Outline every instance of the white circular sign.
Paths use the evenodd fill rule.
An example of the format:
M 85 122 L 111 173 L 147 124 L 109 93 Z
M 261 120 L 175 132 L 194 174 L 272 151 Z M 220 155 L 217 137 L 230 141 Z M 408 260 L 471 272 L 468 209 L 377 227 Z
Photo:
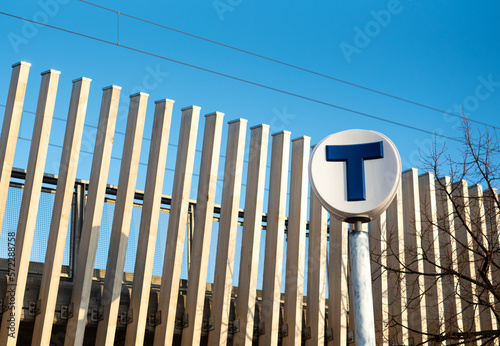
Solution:
M 330 135 L 318 143 L 313 150 L 309 164 L 309 177 L 313 191 L 325 208 L 333 215 L 342 221 L 351 222 L 357 220 L 368 221 L 377 217 L 388 207 L 395 195 L 400 180 L 401 168 L 401 162 L 399 154 L 393 142 L 384 135 L 374 131 L 357 129 L 344 131 Z

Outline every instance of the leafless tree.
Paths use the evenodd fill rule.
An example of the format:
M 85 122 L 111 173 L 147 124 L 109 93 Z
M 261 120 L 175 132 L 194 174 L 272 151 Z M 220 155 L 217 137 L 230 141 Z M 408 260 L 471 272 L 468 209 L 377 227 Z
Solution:
M 436 139 L 430 153 L 422 156 L 422 169 L 431 179 L 435 193 L 426 194 L 421 192 L 419 196 L 418 215 L 413 215 L 411 222 L 405 222 L 404 235 L 399 234 L 389 210 L 387 216 L 387 232 L 381 236 L 381 240 L 386 242 L 385 250 L 372 256 L 372 261 L 378 264 L 377 276 L 384 275 L 388 278 L 389 304 L 387 329 L 398 329 L 408 335 L 419 335 L 415 344 L 447 345 L 476 344 L 500 344 L 500 249 L 498 236 L 500 232 L 500 204 L 496 188 L 500 175 L 499 163 L 495 161 L 500 151 L 497 135 L 487 128 L 479 130 L 471 126 L 467 117 L 463 116 L 460 123 L 460 130 L 463 136 L 459 142 L 460 155 L 450 154 L 446 145 L 439 145 Z M 405 238 L 402 245 L 397 248 L 398 238 Z M 414 324 L 416 316 L 426 323 Z M 405 239 L 414 235 L 415 242 L 410 242 Z M 400 305 L 399 309 L 391 308 L 391 304 Z M 398 336 L 390 342 L 397 344 Z M 417 316 L 412 313 L 419 309 Z M 403 212 L 407 212 L 405 205 Z

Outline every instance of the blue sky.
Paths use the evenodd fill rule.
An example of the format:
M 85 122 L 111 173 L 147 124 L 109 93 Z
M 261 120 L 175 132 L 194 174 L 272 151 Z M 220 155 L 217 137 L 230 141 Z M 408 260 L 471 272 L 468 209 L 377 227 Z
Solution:
M 299 3 L 280 1 L 217 0 L 209 1 L 157 2 L 107 1 L 100 4 L 112 9 L 346 81 L 446 111 L 460 112 L 462 104 L 471 118 L 499 126 L 498 113 L 500 106 L 500 47 L 498 43 L 500 3 L 493 1 L 476 2 L 412 1 L 407 0 Z M 154 99 L 169 98 L 176 101 L 170 142 L 176 144 L 181 108 L 194 104 L 202 107 L 202 114 L 218 111 L 225 112 L 227 121 L 241 117 L 249 120 L 249 126 L 264 123 L 271 124 L 271 132 L 290 130 L 293 138 L 308 134 L 314 144 L 328 134 L 351 128 L 372 129 L 383 133 L 393 140 L 400 151 L 404 169 L 419 165 L 419 149 L 427 149 L 433 139 L 432 135 L 281 93 L 148 55 L 1 15 L 0 25 L 2 53 L 0 57 L 0 104 L 5 104 L 11 65 L 21 59 L 32 63 L 25 110 L 35 111 L 41 72 L 51 68 L 61 71 L 55 117 L 66 118 L 72 79 L 83 76 L 93 79 L 82 150 L 91 152 L 100 103 L 101 88 L 114 83 L 123 87 L 118 130 L 124 131 L 128 95 L 141 90 L 150 94 L 145 137 L 150 137 Z M 115 13 L 77 0 L 44 0 L 40 1 L 3 1 L 0 11 L 103 39 L 124 45 L 317 100 L 452 137 L 458 136 L 453 117 L 227 48 L 121 15 Z M 51 145 L 46 171 L 56 173 L 60 153 L 57 147 Z M 91 155 L 83 153 L 77 177 L 86 179 L 89 174 Z M 21 132 L 22 138 L 30 138 L 33 114 L 24 114 Z M 64 129 L 64 122 L 54 120 L 51 144 L 62 144 L 59 128 Z M 26 167 L 26 155 L 16 155 L 16 167 Z M 120 138 L 118 134 L 113 156 L 121 156 Z M 149 142 L 144 141 L 141 162 L 146 162 Z M 18 152 L 28 151 L 29 142 L 20 140 Z M 175 148 L 169 152 L 169 165 L 174 165 Z M 110 173 L 110 182 L 117 182 L 118 174 Z M 448 146 L 453 149 L 458 143 L 448 141 Z M 202 142 L 200 126 L 199 149 Z
M 213 1 L 107 1 L 100 4 L 116 11 L 138 17 L 368 88 L 403 98 L 445 111 L 460 112 L 463 106 L 472 119 L 499 126 L 498 113 L 500 106 L 500 27 L 499 23 L 500 3 L 496 1 L 337 1 L 301 2 L 279 1 L 217 0 Z M 109 44 L 32 24 L 0 14 L 0 104 L 5 106 L 12 64 L 21 60 L 32 63 L 14 167 L 25 168 L 34 118 L 41 72 L 51 68 L 61 71 L 55 114 L 55 118 L 66 119 L 72 80 L 82 76 L 93 79 L 77 178 L 88 179 L 99 111 L 102 87 L 114 84 L 123 87 L 117 131 L 125 131 L 128 95 L 140 91 L 150 93 L 144 137 L 150 138 L 153 115 L 153 101 L 166 98 L 175 100 L 170 143 L 177 144 L 181 108 L 194 104 L 201 107 L 202 114 L 220 111 L 226 114 L 225 119 L 246 118 L 249 126 L 265 123 L 271 125 L 271 133 L 286 129 L 292 132 L 292 138 L 308 134 L 314 144 L 331 133 L 354 128 L 370 129 L 382 132 L 394 141 L 400 152 L 404 169 L 419 166 L 419 149 L 425 153 L 434 139 L 432 135 L 264 88 Z M 460 135 L 455 129 L 456 119 L 451 116 L 414 105 L 188 36 L 122 15 L 117 14 L 76 0 L 44 0 L 40 1 L 1 1 L 0 11 L 113 42 L 123 45 L 327 103 L 451 137 Z M 45 172 L 57 173 L 65 121 L 54 118 Z M 117 184 L 123 136 L 119 132 L 115 138 L 109 183 Z M 171 194 L 176 147 L 171 145 L 168 155 L 164 193 Z M 149 143 L 144 139 L 137 188 L 143 189 Z M 204 122 L 201 118 L 197 148 L 201 149 Z M 196 198 L 197 178 L 193 178 L 192 198 Z M 447 146 L 456 154 L 457 143 L 448 141 Z M 225 131 L 221 153 L 225 150 Z

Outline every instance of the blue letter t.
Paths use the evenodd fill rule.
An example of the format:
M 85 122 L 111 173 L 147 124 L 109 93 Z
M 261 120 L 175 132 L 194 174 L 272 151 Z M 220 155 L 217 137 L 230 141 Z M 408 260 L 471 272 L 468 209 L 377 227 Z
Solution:
M 366 200 L 364 172 L 364 160 L 367 160 L 383 158 L 383 141 L 377 142 L 348 145 L 326 145 L 326 160 L 332 162 L 346 161 L 347 179 L 347 201 L 357 201 Z

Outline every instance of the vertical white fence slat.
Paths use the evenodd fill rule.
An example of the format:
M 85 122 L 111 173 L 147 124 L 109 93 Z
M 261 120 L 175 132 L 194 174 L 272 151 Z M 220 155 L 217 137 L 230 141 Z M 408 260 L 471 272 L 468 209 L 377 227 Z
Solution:
M 12 66 L 12 73 L 4 116 L 0 141 L 0 234 L 2 230 L 3 221 L 9 186 L 11 178 L 12 169 L 22 114 L 26 89 L 29 72 L 31 64 L 22 61 Z
M 259 344 L 268 345 L 276 345 L 278 341 L 280 314 L 282 268 L 283 256 L 286 203 L 290 144 L 290 132 L 285 131 L 273 134 L 268 204 L 264 269 L 261 310 L 261 319 L 264 323 L 264 334 L 259 337 Z
M 133 317 L 131 323 L 127 325 L 125 344 L 133 346 L 143 344 L 149 303 L 154 256 L 160 213 L 161 200 L 164 180 L 172 113 L 174 101 L 170 100 L 155 101 L 155 110 L 146 177 L 144 196 L 140 225 L 131 297 L 129 307 L 129 315 Z
M 287 246 L 284 312 L 283 323 L 287 325 L 287 335 L 283 337 L 283 345 L 295 345 L 300 346 L 302 343 L 302 326 L 304 279 L 305 251 L 307 212 L 308 186 L 308 168 L 310 149 L 310 137 L 303 136 L 299 138 L 292 140 L 292 156 L 290 180 L 289 214 L 288 221 Z
M 328 213 L 322 206 L 312 190 L 310 192 L 310 210 L 309 235 L 307 285 L 307 325 L 310 329 L 310 339 L 306 339 L 306 346 L 318 345 L 324 345 L 325 341 L 326 313 L 325 308 L 326 286 L 327 239 L 328 217 Z
M 195 211 L 195 222 L 193 234 L 192 253 L 188 276 L 189 282 L 186 300 L 186 311 L 188 326 L 182 331 L 182 345 L 188 346 L 200 344 L 203 321 L 203 312 L 205 304 L 206 279 L 207 275 L 214 207 L 218 173 L 218 169 L 224 113 L 217 112 L 206 115 L 199 180 L 197 200 Z
M 73 315 L 68 321 L 65 337 L 65 346 L 77 345 L 81 346 L 83 342 L 94 269 L 105 194 L 108 174 L 111 157 L 117 114 L 121 88 L 117 86 L 110 86 L 103 89 L 98 128 L 95 145 L 86 206 L 84 216 L 80 244 L 73 283 L 71 302 L 73 309 Z
M 240 256 L 240 261 L 238 291 L 235 313 L 234 329 L 235 331 L 233 342 L 234 346 L 251 346 L 253 341 L 257 278 L 258 271 L 264 197 L 266 168 L 269 134 L 269 125 L 262 124 L 251 128 L 251 134 L 246 187 L 244 219 L 242 237 L 242 244 Z
M 348 293 L 348 272 L 349 268 L 348 247 L 348 224 L 338 220 L 330 214 L 329 260 L 329 287 L 328 310 L 328 325 L 331 335 L 328 345 L 343 346 L 347 345 L 349 300 Z
M 144 93 L 139 93 L 130 96 L 130 104 L 121 162 L 119 181 L 113 218 L 104 285 L 101 301 L 103 308 L 103 319 L 98 324 L 96 339 L 96 345 L 113 345 L 117 322 L 126 251 L 131 220 L 142 141 L 148 96 Z
M 213 290 L 212 309 L 212 315 L 214 319 L 214 329 L 209 331 L 208 342 L 209 345 L 226 345 L 229 329 L 229 320 L 235 250 L 238 222 L 238 218 L 243 168 L 247 122 L 245 119 L 241 119 L 229 122 L 225 164 L 219 229 Z
M 396 196 L 386 212 L 387 232 L 386 236 L 388 249 L 387 256 L 387 266 L 392 269 L 388 273 L 389 299 L 389 313 L 392 318 L 389 333 L 391 343 L 402 344 L 408 344 L 408 329 L 401 326 L 408 326 L 408 320 L 406 282 L 407 279 L 405 274 L 398 272 L 403 270 L 401 263 L 404 263 L 405 250 L 403 212 L 403 203 L 402 188 L 400 183 Z
M 474 185 L 469 190 L 471 221 L 473 236 L 476 237 L 475 262 L 476 276 L 481 283 L 487 280 L 492 284 L 492 277 L 491 264 L 484 272 L 484 278 L 481 277 L 481 271 L 490 250 L 489 246 L 487 226 L 486 225 L 486 215 L 482 185 Z M 497 321 L 492 308 L 484 307 L 480 307 L 480 330 L 497 330 Z M 479 299 L 485 302 L 487 306 L 494 307 L 494 298 L 491 291 L 478 288 Z
M 441 334 L 445 332 L 445 323 L 443 292 L 443 279 L 438 275 L 442 272 L 441 265 L 441 258 L 439 252 L 439 233 L 438 226 L 435 181 L 434 173 L 425 173 L 418 178 L 420 201 L 421 220 L 422 242 L 422 247 L 427 259 L 424 263 L 424 272 L 429 275 L 425 277 L 426 306 L 427 327 L 430 334 Z
M 383 212 L 379 217 L 369 223 L 370 250 L 372 259 L 371 263 L 373 286 L 373 298 L 376 336 L 376 345 L 389 345 L 389 326 L 388 293 L 389 288 L 388 286 L 387 259 L 387 246 L 386 237 L 387 231 L 386 212 Z
M 470 211 L 469 196 L 467 182 L 463 180 L 454 184 L 452 193 L 453 201 L 455 205 L 454 209 L 458 211 L 455 215 L 455 232 L 457 244 L 457 254 L 458 268 L 459 272 L 469 277 L 474 281 L 477 277 L 475 268 L 473 251 L 476 251 L 476 245 L 471 236 L 472 229 Z M 478 298 L 476 285 L 467 280 L 459 280 L 459 291 L 462 298 L 462 306 L 463 310 L 462 315 L 464 327 L 464 331 L 474 333 L 480 330 L 480 318 L 479 309 L 477 308 Z
M 158 307 L 160 323 L 156 326 L 154 340 L 155 346 L 172 344 L 175 326 L 176 313 L 183 253 L 185 238 L 194 161 L 199 119 L 200 107 L 192 106 L 182 109 L 182 114 L 176 162 L 171 206 L 167 234 L 159 300 Z
M 486 217 L 486 221 L 488 241 L 490 247 L 490 251 L 493 253 L 499 249 L 500 215 L 500 209 L 497 203 L 498 199 L 498 193 L 497 189 L 493 188 L 484 192 L 485 199 Z M 491 268 L 493 284 L 496 287 L 500 282 L 500 270 L 493 264 Z M 500 311 L 500 299 L 495 300 L 495 308 Z M 496 257 L 495 260 L 498 264 L 498 260 Z
M 407 305 L 409 334 L 415 344 L 425 343 L 427 339 L 427 332 L 426 299 L 424 277 L 418 273 L 424 273 L 422 247 L 421 241 L 422 237 L 420 217 L 420 206 L 418 182 L 418 172 L 415 168 L 402 173 L 403 207 L 405 258 L 404 256 L 405 268 L 409 273 L 406 278 L 407 290 Z
M 9 276 L 6 298 L 8 302 L 13 295 L 15 304 L 12 308 L 3 313 L 0 329 L 0 345 L 14 346 L 17 340 L 28 274 L 28 270 L 40 198 L 44 170 L 47 153 L 60 71 L 50 70 L 42 73 L 42 78 L 36 114 L 31 143 L 26 176 L 16 237 L 15 248 L 15 268 L 13 272 L 14 276 Z M 14 322 L 7 321 L 14 316 Z M 11 328 L 15 332 L 10 332 Z
M 455 220 L 453 207 L 451 197 L 452 191 L 451 180 L 448 176 L 436 180 L 436 197 L 438 226 L 439 232 L 440 256 L 441 262 L 444 268 L 452 268 L 455 272 L 459 271 L 457 256 L 457 245 L 455 231 Z M 459 284 L 456 277 L 452 275 L 448 275 L 443 278 L 443 292 L 445 324 L 445 329 L 446 333 L 457 332 L 463 332 L 462 303 L 460 296 L 455 289 Z
M 87 78 L 82 78 L 74 81 L 67 121 L 56 191 L 53 208 L 41 285 L 39 294 L 40 306 L 40 314 L 36 316 L 32 342 L 32 345 L 46 345 L 50 344 L 53 320 L 55 312 L 61 272 L 72 202 L 82 136 L 91 80 Z

